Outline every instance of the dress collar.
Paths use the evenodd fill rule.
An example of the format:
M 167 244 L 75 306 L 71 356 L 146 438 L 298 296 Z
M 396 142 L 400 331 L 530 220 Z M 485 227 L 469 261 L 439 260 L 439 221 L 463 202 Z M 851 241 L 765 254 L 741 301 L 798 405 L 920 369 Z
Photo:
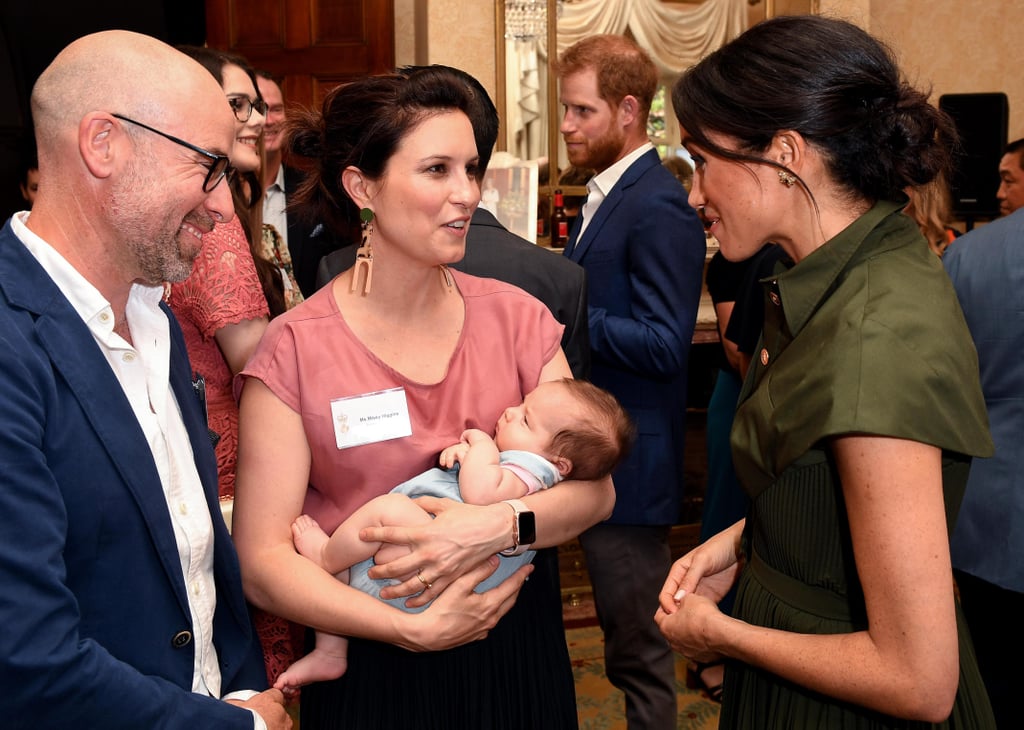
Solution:
M 906 239 L 871 235 L 885 219 L 902 210 L 906 202 L 879 201 L 867 212 L 855 220 L 846 228 L 798 263 L 787 270 L 763 281 L 776 286 L 783 305 L 782 309 L 790 332 L 795 336 L 836 286 L 841 275 L 854 259 L 861 259 L 872 253 L 876 253 L 874 244 L 889 239 L 898 241 L 898 245 L 906 245 Z M 916 226 L 914 222 L 900 212 L 903 221 L 896 220 L 894 225 Z

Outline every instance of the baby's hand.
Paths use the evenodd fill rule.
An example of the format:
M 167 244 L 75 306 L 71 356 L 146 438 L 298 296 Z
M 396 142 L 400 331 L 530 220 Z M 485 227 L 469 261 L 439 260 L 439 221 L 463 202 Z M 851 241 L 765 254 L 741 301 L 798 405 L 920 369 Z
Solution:
M 464 431 L 461 437 L 461 442 L 471 446 L 483 440 L 490 441 L 491 437 L 486 433 L 479 429 L 475 429 L 471 428 Z
M 461 462 L 465 456 L 469 449 L 469 444 L 460 442 L 444 449 L 441 453 L 439 460 L 440 465 L 446 469 L 452 468 L 456 462 Z

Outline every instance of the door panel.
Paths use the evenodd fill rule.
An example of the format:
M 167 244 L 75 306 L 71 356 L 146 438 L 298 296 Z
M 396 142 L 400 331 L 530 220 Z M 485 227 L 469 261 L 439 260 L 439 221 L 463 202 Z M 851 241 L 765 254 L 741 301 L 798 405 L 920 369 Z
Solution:
M 394 3 L 378 0 L 234 0 L 207 0 L 207 42 L 212 47 L 231 51 L 247 58 L 253 66 L 284 76 L 283 92 L 288 103 L 316 105 L 330 88 L 348 79 L 394 70 Z

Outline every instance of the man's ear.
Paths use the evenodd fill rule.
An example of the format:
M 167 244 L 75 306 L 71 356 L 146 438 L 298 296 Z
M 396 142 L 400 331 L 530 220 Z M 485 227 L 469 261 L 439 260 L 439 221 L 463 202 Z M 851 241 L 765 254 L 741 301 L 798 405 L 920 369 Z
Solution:
M 620 121 L 623 126 L 629 126 L 636 122 L 639 116 L 639 112 L 640 106 L 638 101 L 633 95 L 626 95 L 620 102 L 618 107 L 619 111 Z
M 377 186 L 375 182 L 366 178 L 363 172 L 353 166 L 348 166 L 343 171 L 341 177 L 342 185 L 354 203 L 359 208 L 367 207 L 373 199 L 377 190 Z
M 78 129 L 78 143 L 80 155 L 87 168 L 94 177 L 104 179 L 110 176 L 116 169 L 119 148 L 117 142 L 120 138 L 127 144 L 131 144 L 122 125 L 116 125 L 111 115 L 101 112 L 91 112 L 81 119 Z

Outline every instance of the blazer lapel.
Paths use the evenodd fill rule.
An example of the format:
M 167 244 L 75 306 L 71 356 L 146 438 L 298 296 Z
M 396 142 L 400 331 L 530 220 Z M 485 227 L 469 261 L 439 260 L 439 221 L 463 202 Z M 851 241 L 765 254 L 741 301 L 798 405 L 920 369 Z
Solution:
M 0 237 L 0 281 L 13 307 L 20 307 L 35 314 L 35 331 L 40 345 L 68 386 L 88 420 L 96 439 L 105 450 L 147 523 L 165 569 L 185 610 L 188 610 L 187 596 L 167 505 L 150 449 L 133 411 L 117 379 L 84 322 L 35 259 L 13 234 L 8 223 Z
M 578 262 L 582 259 L 591 245 L 597 238 L 603 226 L 622 199 L 626 190 L 632 186 L 649 168 L 660 163 L 660 159 L 656 150 L 651 149 L 640 157 L 626 170 L 601 203 L 581 238 L 577 232 L 582 223 L 582 216 L 578 216 L 570 236 L 570 242 L 579 237 L 575 245 L 567 255 L 572 260 Z

